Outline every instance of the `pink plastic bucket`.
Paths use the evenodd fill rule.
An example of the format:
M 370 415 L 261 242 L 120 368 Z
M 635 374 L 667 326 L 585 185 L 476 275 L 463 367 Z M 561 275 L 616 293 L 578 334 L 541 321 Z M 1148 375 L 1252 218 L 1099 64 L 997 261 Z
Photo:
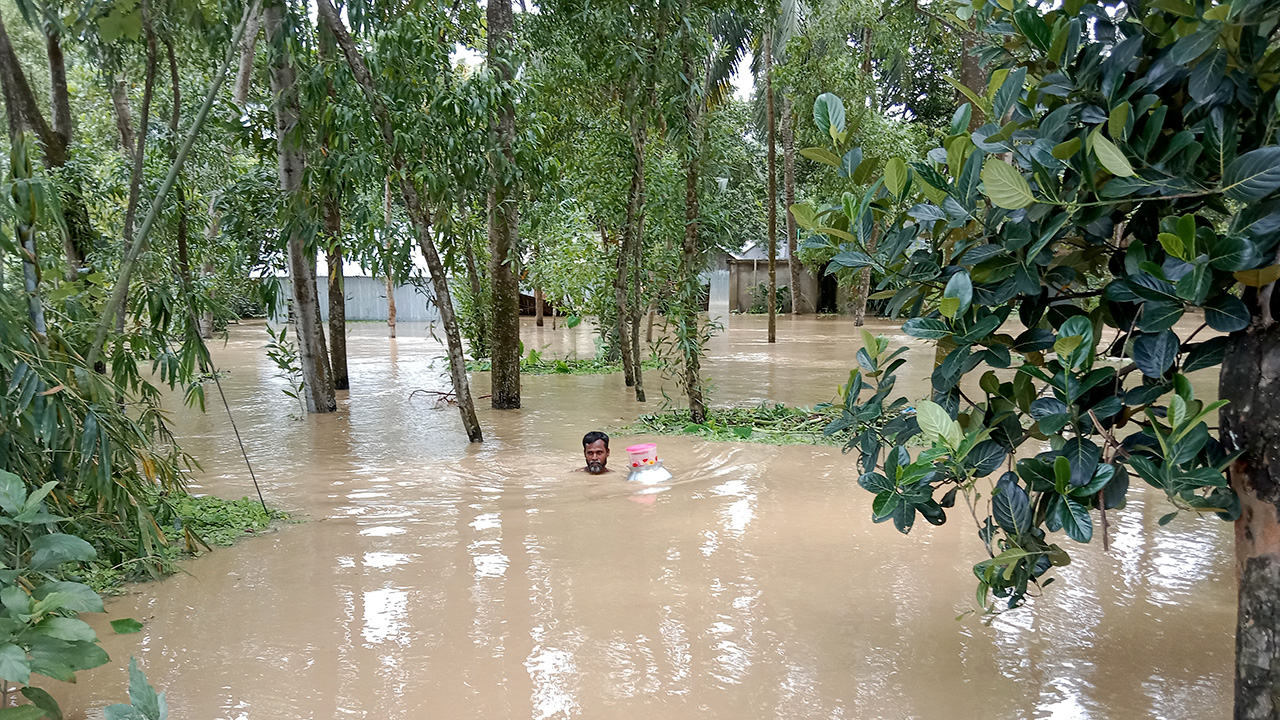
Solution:
M 656 463 L 657 457 L 656 444 L 651 443 L 628 446 L 625 451 L 629 456 L 630 467 L 635 468 L 652 465 Z

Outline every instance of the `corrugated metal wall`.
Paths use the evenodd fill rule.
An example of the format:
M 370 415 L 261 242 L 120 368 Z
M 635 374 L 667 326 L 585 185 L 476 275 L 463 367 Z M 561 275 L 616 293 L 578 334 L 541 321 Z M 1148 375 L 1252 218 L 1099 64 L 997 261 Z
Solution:
M 344 279 L 347 319 L 354 321 L 385 321 L 387 317 L 387 308 L 385 283 L 382 279 L 359 276 L 349 276 Z M 427 280 L 420 288 L 412 284 L 401 285 L 395 289 L 395 296 L 398 321 L 413 322 L 431 322 L 439 320 L 439 314 L 434 302 L 432 291 Z M 319 302 L 322 316 L 327 321 L 328 311 L 328 284 L 322 278 L 318 285 Z M 281 299 L 291 298 L 291 281 L 287 278 L 281 278 Z M 274 309 L 271 320 L 279 321 L 285 318 L 285 309 L 283 305 Z

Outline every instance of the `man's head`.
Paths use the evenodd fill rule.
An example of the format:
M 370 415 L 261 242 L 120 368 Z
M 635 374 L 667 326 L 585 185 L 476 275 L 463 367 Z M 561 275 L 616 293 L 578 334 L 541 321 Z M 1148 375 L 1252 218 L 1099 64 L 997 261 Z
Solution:
M 586 463 L 586 471 L 592 474 L 599 474 L 605 471 L 609 455 L 609 438 L 607 434 L 597 431 L 586 433 L 583 439 L 584 454 Z

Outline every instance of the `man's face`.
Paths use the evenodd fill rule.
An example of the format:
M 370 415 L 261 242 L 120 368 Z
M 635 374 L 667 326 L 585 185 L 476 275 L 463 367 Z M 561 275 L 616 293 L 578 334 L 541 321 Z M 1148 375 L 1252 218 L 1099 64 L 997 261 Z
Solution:
M 586 470 L 592 474 L 600 474 L 605 470 L 610 451 L 603 440 L 598 440 L 584 446 L 584 452 L 586 463 Z

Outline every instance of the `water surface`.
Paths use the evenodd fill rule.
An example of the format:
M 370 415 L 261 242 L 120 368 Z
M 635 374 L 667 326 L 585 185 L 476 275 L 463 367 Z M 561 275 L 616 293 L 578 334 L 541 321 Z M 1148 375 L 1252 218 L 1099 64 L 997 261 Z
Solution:
M 334 415 L 302 417 L 262 349 L 268 338 L 261 326 L 239 326 L 213 351 L 268 502 L 306 520 L 191 561 L 183 573 L 108 601 L 108 618 L 135 617 L 146 623 L 140 635 L 101 634 L 114 663 L 83 674 L 64 702 L 70 717 L 100 717 L 102 706 L 125 698 L 127 658 L 136 654 L 154 685 L 167 692 L 172 717 L 188 719 L 391 718 L 905 718 L 1204 718 L 1229 716 L 1233 661 L 1234 583 L 1230 525 L 1181 516 L 1162 529 L 1156 520 L 1170 509 L 1161 494 L 1135 489 L 1126 511 L 1110 513 L 1113 549 L 1072 546 L 1075 563 L 1028 609 L 989 620 L 969 615 L 975 583 L 970 566 L 984 555 L 971 518 L 959 511 L 940 529 L 920 523 L 909 537 L 870 521 L 870 495 L 856 486 L 854 459 L 835 448 L 702 442 L 695 438 L 616 438 L 615 453 L 635 439 L 655 440 L 675 478 L 667 487 L 634 487 L 621 472 L 595 478 L 576 472 L 585 430 L 618 427 L 661 404 L 660 375 L 647 372 L 651 403 L 636 404 L 619 375 L 524 377 L 524 410 L 495 412 L 479 401 L 487 442 L 468 445 L 455 408 L 437 410 L 424 390 L 446 389 L 444 352 L 424 327 L 401 325 L 398 341 L 372 322 L 351 327 L 351 387 Z M 860 336 L 847 319 L 779 319 L 779 344 L 766 344 L 763 318 L 729 317 L 707 364 L 717 403 L 829 401 L 852 367 Z M 192 489 L 232 497 L 254 494 L 223 412 L 177 411 L 178 433 L 203 466 Z M 589 328 L 553 329 L 524 326 L 524 343 L 557 357 L 595 352 Z M 924 397 L 933 351 L 920 345 L 900 374 L 903 394 Z M 870 328 L 909 343 L 893 323 Z M 1200 375 L 1201 394 L 1212 394 L 1213 376 Z M 477 374 L 473 390 L 487 394 L 487 375 Z

